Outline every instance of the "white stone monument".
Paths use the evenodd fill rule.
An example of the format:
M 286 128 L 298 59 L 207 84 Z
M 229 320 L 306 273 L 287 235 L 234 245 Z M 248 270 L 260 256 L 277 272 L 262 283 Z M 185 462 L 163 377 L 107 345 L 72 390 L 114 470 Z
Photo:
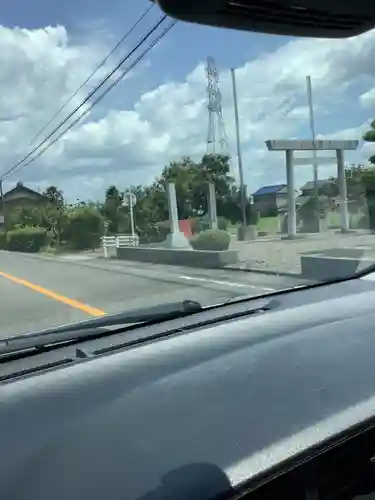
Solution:
M 211 229 L 217 229 L 218 227 L 217 212 L 217 209 L 215 187 L 213 183 L 209 183 L 208 186 L 208 210 L 210 225 Z
M 179 249 L 192 250 L 192 248 L 188 240 L 183 232 L 181 232 L 179 228 L 177 203 L 175 185 L 174 183 L 167 183 L 167 191 L 169 212 L 170 228 L 171 232 L 167 235 L 166 242 L 166 246 L 169 248 Z

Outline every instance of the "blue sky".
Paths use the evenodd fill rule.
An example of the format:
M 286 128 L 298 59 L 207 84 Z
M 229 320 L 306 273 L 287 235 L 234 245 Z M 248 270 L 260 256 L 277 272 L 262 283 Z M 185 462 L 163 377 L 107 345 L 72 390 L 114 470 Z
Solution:
M 375 66 L 372 55 L 375 45 L 375 35 L 371 33 L 357 41 L 316 41 L 221 30 L 207 27 L 178 23 L 133 76 L 116 87 L 91 117 L 60 148 L 52 158 L 44 160 L 22 174 L 27 182 L 35 183 L 62 182 L 72 196 L 82 195 L 78 191 L 83 185 L 89 196 L 98 196 L 104 185 L 118 179 L 124 184 L 151 180 L 162 167 L 162 163 L 175 159 L 173 155 L 193 153 L 186 150 L 187 138 L 183 131 L 184 119 L 178 109 L 197 112 L 196 128 L 190 123 L 189 144 L 195 141 L 199 152 L 204 145 L 206 129 L 204 74 L 198 68 L 208 55 L 214 56 L 222 74 L 224 115 L 232 152 L 234 132 L 232 101 L 228 69 L 233 66 L 238 72 L 238 87 L 243 145 L 246 168 L 245 177 L 252 190 L 264 184 L 284 181 L 283 159 L 265 152 L 264 140 L 271 138 L 308 138 L 310 134 L 306 107 L 305 76 L 311 74 L 313 81 L 316 133 L 338 138 L 343 130 L 346 138 L 360 138 L 364 126 L 375 114 L 375 93 L 371 94 L 375 81 Z M 15 80 L 28 79 L 21 61 L 18 72 L 12 67 L 13 83 L 6 86 L 7 67 L 17 44 L 18 28 L 26 29 L 31 38 L 29 50 L 23 48 L 22 56 L 36 67 L 31 68 L 34 75 L 42 64 L 48 90 L 52 88 L 59 61 L 51 62 L 51 54 L 68 54 L 67 61 L 76 58 L 75 66 L 66 64 L 66 83 L 61 103 L 79 83 L 149 5 L 148 0 L 99 1 L 67 0 L 63 2 L 15 0 L 0 4 L 0 23 L 3 27 L 3 43 L 0 35 L 0 90 L 10 92 Z M 115 151 L 103 167 L 66 171 L 68 165 L 98 163 L 104 153 L 98 152 L 99 142 L 108 156 L 111 146 Z M 32 57 L 33 48 L 40 50 L 41 29 L 52 27 L 55 31 L 45 40 L 45 50 L 38 60 Z M 45 117 L 51 116 L 57 107 L 56 99 L 60 97 L 56 89 L 55 96 L 45 110 Z M 154 163 L 143 152 L 136 154 L 149 143 L 158 159 Z M 115 142 L 113 136 L 123 126 L 124 134 L 131 134 L 131 140 Z M 348 155 L 348 162 L 362 162 L 366 158 L 360 148 L 356 153 Z M 128 42 L 127 48 L 144 33 L 146 27 L 142 25 Z M 305 169 L 297 176 L 300 183 L 308 179 L 311 172 Z M 156 7 L 149 18 L 148 25 L 161 14 Z M 34 89 L 32 77 L 28 78 L 29 90 L 41 93 L 40 86 Z M 57 32 L 58 25 L 65 30 L 67 40 Z M 118 164 L 126 164 L 126 174 L 119 169 Z M 117 53 L 117 59 L 124 53 L 125 47 Z M 72 181 L 72 175 L 76 175 L 80 182 Z M 9 40 L 11 32 L 15 35 L 11 44 Z M 332 166 L 323 172 L 332 174 Z M 88 150 L 93 140 L 96 148 Z M 197 101 L 201 101 L 199 109 L 195 109 Z M 281 105 L 285 97 L 288 104 Z M 166 146 L 161 152 L 163 140 Z

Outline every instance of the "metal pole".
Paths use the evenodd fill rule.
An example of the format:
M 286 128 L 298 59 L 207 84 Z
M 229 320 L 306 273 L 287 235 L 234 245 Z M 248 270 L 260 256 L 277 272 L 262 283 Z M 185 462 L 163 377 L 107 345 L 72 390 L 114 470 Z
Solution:
M 314 191 L 314 195 L 316 206 L 316 219 L 317 231 L 320 232 L 320 225 L 319 202 L 318 175 L 318 168 L 316 151 L 315 146 L 316 137 L 315 128 L 314 118 L 313 101 L 312 91 L 311 76 L 306 77 L 309 110 L 310 126 L 311 132 L 314 148 L 312 153 L 313 163 L 313 169 Z
M 133 197 L 131 196 L 129 196 L 130 217 L 131 226 L 131 230 L 133 242 L 134 242 L 135 231 L 134 227 L 134 223 L 133 206 Z
M 3 181 L 1 178 L 0 183 L 0 193 L 2 205 L 2 209 L 4 220 L 4 229 L 6 229 L 6 224 L 5 203 L 3 189 Z
M 238 163 L 240 184 L 241 206 L 242 220 L 242 224 L 244 228 L 247 226 L 246 215 L 246 207 L 247 203 L 243 175 L 243 170 L 241 148 L 240 134 L 239 119 L 238 110 L 237 93 L 236 86 L 235 69 L 231 68 L 232 82 L 233 89 L 234 111 L 235 117 L 236 137 L 237 149 Z
M 286 167 L 287 189 L 287 198 L 288 214 L 287 218 L 288 224 L 288 238 L 295 238 L 297 233 L 296 226 L 296 201 L 295 182 L 294 173 L 293 154 L 293 150 L 286 150 Z

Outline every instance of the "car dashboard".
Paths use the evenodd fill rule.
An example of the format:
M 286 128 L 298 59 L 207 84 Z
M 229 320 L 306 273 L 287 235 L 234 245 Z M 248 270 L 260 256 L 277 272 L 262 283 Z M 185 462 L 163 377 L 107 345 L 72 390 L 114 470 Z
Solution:
M 114 500 L 189 498 L 208 500 L 215 498 L 274 498 L 276 490 L 294 498 L 306 498 L 306 492 L 319 486 L 319 498 L 350 498 L 371 492 L 375 450 L 375 338 L 373 328 L 375 317 L 375 283 L 370 277 L 276 293 L 264 297 L 244 300 L 180 319 L 145 327 L 133 327 L 108 337 L 0 360 L 0 422 L 2 447 L 6 451 L 0 465 L 0 498 L 49 500 L 82 499 L 99 500 L 106 496 Z M 322 468 L 325 462 L 335 464 L 331 471 Z M 358 463 L 362 480 L 358 488 Z

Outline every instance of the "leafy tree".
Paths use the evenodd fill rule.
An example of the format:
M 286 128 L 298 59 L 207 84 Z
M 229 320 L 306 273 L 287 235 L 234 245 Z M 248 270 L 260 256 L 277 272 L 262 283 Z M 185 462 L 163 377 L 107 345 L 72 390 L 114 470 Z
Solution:
M 57 207 L 61 207 L 64 205 L 64 201 L 63 192 L 53 185 L 52 185 L 48 187 L 47 187 L 45 191 L 41 194 L 47 198 L 50 203 L 51 204 Z
M 120 221 L 122 216 L 121 209 L 123 202 L 123 194 L 118 190 L 116 186 L 112 185 L 106 191 L 105 195 L 105 199 L 102 211 L 103 216 L 109 223 L 108 232 L 111 234 L 115 234 L 119 232 L 120 226 Z
M 165 192 L 166 183 L 171 182 L 175 183 L 178 209 L 180 218 L 183 219 L 193 217 L 201 216 L 207 213 L 208 206 L 207 205 L 208 183 L 212 182 L 215 186 L 218 215 L 226 216 L 226 208 L 233 193 L 234 180 L 230 173 L 229 157 L 223 155 L 211 154 L 209 155 L 204 155 L 200 162 L 196 163 L 189 157 L 184 157 L 178 162 L 174 161 L 165 167 L 160 177 L 156 182 L 159 189 Z M 232 199 L 232 203 L 237 203 L 237 197 Z
M 373 120 L 370 125 L 370 130 L 369 130 L 364 134 L 363 139 L 366 142 L 374 143 L 375 141 L 375 120 Z M 371 155 L 369 158 L 369 160 L 370 164 L 375 165 L 375 155 Z

